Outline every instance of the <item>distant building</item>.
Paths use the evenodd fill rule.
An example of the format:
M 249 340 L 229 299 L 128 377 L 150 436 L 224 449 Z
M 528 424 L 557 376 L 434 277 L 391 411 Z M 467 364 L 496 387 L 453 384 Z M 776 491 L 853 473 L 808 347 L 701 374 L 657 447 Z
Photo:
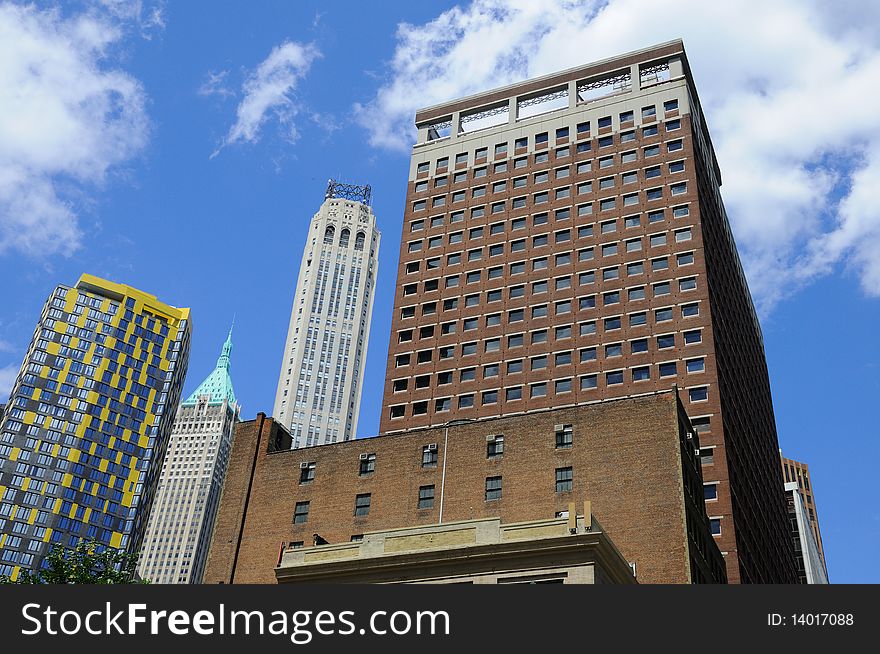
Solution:
M 367 533 L 496 518 L 503 524 L 550 520 L 570 512 L 569 506 L 591 502 L 591 511 L 627 562 L 636 564 L 637 577 L 641 583 L 706 583 L 726 581 L 724 562 L 709 529 L 698 453 L 699 442 L 674 390 L 654 394 L 499 418 L 488 418 L 309 448 L 289 449 L 290 435 L 283 426 L 263 415 L 238 425 L 203 583 L 274 583 L 276 567 L 283 551 L 325 541 L 334 546 L 364 538 Z
M 201 582 L 215 520 L 235 427 L 240 418 L 240 406 L 236 400 L 230 374 L 230 360 L 232 349 L 232 330 L 230 330 L 215 369 L 180 406 L 177 413 L 140 557 L 139 574 L 154 583 L 181 584 Z
M 279 583 L 439 583 L 508 584 L 582 584 L 635 583 L 634 570 L 589 512 L 588 502 L 584 514 L 578 517 L 573 503 L 564 517 L 502 525 L 499 518 L 488 518 L 369 533 L 356 541 L 305 548 L 292 547 L 284 550 L 275 573 Z
M 59 284 L 46 301 L 0 426 L 0 575 L 18 576 L 20 569 L 39 569 L 50 545 L 74 546 L 81 539 L 95 540 L 101 547 L 119 548 L 133 554 L 139 553 L 173 422 L 173 409 L 179 401 L 188 363 L 191 330 L 189 309 L 172 307 L 137 289 L 84 274 L 73 288 Z
M 721 172 L 683 42 L 676 40 L 417 110 L 418 141 L 412 147 L 380 430 L 383 434 L 460 420 L 505 415 L 679 387 L 703 447 L 704 475 L 714 488 L 713 536 L 724 556 L 731 583 L 795 583 L 796 575 L 776 454 L 778 444 L 762 334 L 720 192 Z
M 795 483 L 801 498 L 808 527 L 812 533 L 812 539 L 816 545 L 823 570 L 827 570 L 822 539 L 820 529 L 817 509 L 809 466 L 805 463 L 784 457 L 780 449 L 780 457 L 787 496 L 790 483 Z M 789 513 L 791 516 L 791 504 L 789 500 Z M 803 568 L 800 571 L 803 576 Z M 799 552 L 795 553 L 800 556 Z
M 292 434 L 292 448 L 352 440 L 356 433 L 377 271 L 380 235 L 371 207 L 371 187 L 344 184 L 330 180 L 323 204 L 312 219 L 301 263 L 282 360 L 274 407 L 274 416 Z
M 792 528 L 792 534 L 798 566 L 798 572 L 802 580 L 807 579 L 806 583 L 828 583 L 828 568 L 825 562 L 825 551 L 822 545 L 822 534 L 819 529 L 819 515 L 814 494 L 810 467 L 805 463 L 784 457 L 781 449 L 778 454 L 782 462 L 782 475 L 785 480 L 785 487 L 789 518 Z M 797 515 L 797 535 L 795 531 L 794 515 Z M 809 535 L 799 533 L 804 528 L 810 531 Z M 798 498 L 792 496 L 792 488 L 796 491 Z M 815 547 L 815 560 L 810 561 Z
M 794 545 L 799 575 L 801 583 L 814 584 L 825 584 L 829 583 L 824 560 L 810 525 L 802 494 L 799 489 L 797 482 L 786 482 L 785 488 L 790 524 L 792 541 Z

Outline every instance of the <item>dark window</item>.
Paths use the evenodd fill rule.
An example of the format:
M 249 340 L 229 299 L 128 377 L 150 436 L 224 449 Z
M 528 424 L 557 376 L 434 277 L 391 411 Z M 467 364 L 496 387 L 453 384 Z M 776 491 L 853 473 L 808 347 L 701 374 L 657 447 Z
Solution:
M 485 498 L 487 501 L 492 500 L 501 499 L 502 495 L 502 476 L 486 477 L 485 494 Z
M 422 467 L 433 467 L 437 465 L 438 458 L 437 447 L 436 443 L 423 446 L 422 459 Z
M 367 516 L 370 510 L 371 498 L 371 494 L 360 494 L 356 495 L 354 514 L 356 516 Z
M 300 472 L 300 484 L 307 483 L 313 481 L 315 476 L 316 464 L 315 462 L 303 462 L 300 465 L 301 474 Z
M 489 458 L 502 455 L 504 450 L 504 435 L 488 436 L 487 439 L 487 457 Z
M 359 475 L 365 475 L 375 471 L 376 455 L 375 453 L 366 453 L 359 456 Z
M 573 481 L 573 472 L 571 467 L 556 468 L 556 492 L 572 491 Z
M 306 501 L 307 502 L 297 502 L 295 506 L 294 518 L 293 520 L 294 524 L 298 524 L 307 522 L 310 505 L 310 502 Z
M 418 509 L 430 509 L 434 507 L 435 485 L 429 485 L 419 487 Z
M 717 500 L 717 484 L 704 484 L 704 500 Z
M 564 448 L 571 447 L 573 442 L 573 429 L 572 425 L 560 425 L 556 427 L 555 438 L 555 444 L 556 448 Z

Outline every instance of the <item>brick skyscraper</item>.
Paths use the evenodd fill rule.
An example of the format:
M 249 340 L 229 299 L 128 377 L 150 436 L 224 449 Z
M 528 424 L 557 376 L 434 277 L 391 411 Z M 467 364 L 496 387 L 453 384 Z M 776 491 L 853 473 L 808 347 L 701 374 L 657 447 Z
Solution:
M 682 42 L 676 41 L 421 110 L 417 114 L 418 139 L 412 154 L 381 426 L 384 433 L 470 418 L 513 414 L 642 393 L 679 385 L 688 412 L 700 434 L 707 511 L 731 582 L 797 582 L 778 458 L 778 447 L 762 336 L 719 191 L 721 177 Z
M 812 478 L 808 464 L 784 457 L 780 451 L 784 482 L 796 482 L 803 501 L 811 530 L 815 539 L 823 567 L 825 567 L 825 558 L 818 518 L 818 511 L 811 482 Z

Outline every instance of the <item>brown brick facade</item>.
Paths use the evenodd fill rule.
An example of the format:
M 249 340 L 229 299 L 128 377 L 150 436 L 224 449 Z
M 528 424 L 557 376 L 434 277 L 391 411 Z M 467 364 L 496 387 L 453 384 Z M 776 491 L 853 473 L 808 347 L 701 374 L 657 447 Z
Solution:
M 636 563 L 638 578 L 641 583 L 684 583 L 724 579 L 723 561 L 709 533 L 702 502 L 702 483 L 688 431 L 690 426 L 673 392 L 539 412 L 524 416 L 482 420 L 298 450 L 270 452 L 269 441 L 287 437 L 283 428 L 261 414 L 256 421 L 241 423 L 236 434 L 205 576 L 205 583 L 274 583 L 274 571 L 283 545 L 298 541 L 309 547 L 316 533 L 331 543 L 342 543 L 369 531 L 434 524 L 441 522 L 497 517 L 506 523 L 551 518 L 574 502 L 578 507 L 591 500 L 593 513 L 627 560 Z M 556 426 L 571 425 L 572 446 L 556 447 Z M 486 500 L 487 478 L 501 477 L 501 499 Z M 557 469 L 571 468 L 571 490 L 557 491 Z M 487 436 L 503 436 L 503 454 L 489 457 Z M 434 499 L 431 508 L 419 508 L 420 488 L 434 486 Z M 361 454 L 375 455 L 375 471 L 360 475 Z M 356 517 L 356 497 L 370 494 L 369 513 Z M 437 464 L 423 466 L 423 448 L 436 444 Z M 294 524 L 296 505 L 309 501 L 307 522 Z M 314 480 L 301 482 L 302 464 L 314 464 Z
M 423 110 L 415 120 L 422 130 L 432 120 L 452 120 L 453 137 L 422 141 L 413 148 L 380 429 L 381 434 L 457 420 L 509 415 L 679 387 L 687 410 L 702 438 L 704 475 L 718 495 L 707 503 L 731 582 L 793 582 L 795 577 L 776 455 L 777 438 L 760 330 L 719 196 L 720 174 L 681 41 Z M 630 87 L 594 101 L 571 100 L 568 107 L 472 134 L 458 131 L 455 117 L 509 99 L 512 105 L 545 89 L 578 88 L 592 76 L 631 70 Z M 641 73 L 659 63 L 669 66 L 669 79 L 653 81 Z

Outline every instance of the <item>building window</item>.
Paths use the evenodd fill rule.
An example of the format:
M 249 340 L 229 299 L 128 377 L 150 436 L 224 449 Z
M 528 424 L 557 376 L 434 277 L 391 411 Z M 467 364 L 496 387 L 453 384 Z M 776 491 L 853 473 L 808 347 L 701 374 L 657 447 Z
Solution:
M 701 342 L 701 330 L 693 330 L 691 331 L 684 332 L 684 338 L 685 344 L 695 344 Z
M 689 400 L 692 402 L 706 401 L 708 398 L 708 387 L 699 387 L 697 388 L 693 388 L 688 390 L 689 396 Z
M 296 524 L 306 523 L 307 522 L 310 505 L 310 502 L 307 501 L 303 502 L 297 502 L 295 506 L 294 517 L 293 521 L 295 525 Z
M 487 477 L 485 487 L 485 497 L 486 501 L 502 499 L 502 476 L 494 476 L 492 477 Z
M 314 462 L 302 462 L 300 465 L 300 484 L 307 483 L 313 481 L 315 477 L 316 463 Z
M 597 388 L 597 374 L 592 374 L 580 377 L 580 386 L 581 390 L 591 390 Z
M 695 359 L 691 359 L 686 362 L 686 368 L 688 373 L 699 373 L 704 371 L 705 367 L 704 358 L 697 358 Z
M 700 449 L 700 457 L 702 465 L 707 465 L 714 464 L 714 447 L 705 447 Z
M 721 518 L 710 518 L 710 530 L 713 536 L 721 534 Z
M 364 475 L 372 473 L 375 471 L 376 453 L 364 453 L 359 456 L 359 475 Z
M 434 505 L 435 489 L 435 485 L 419 486 L 418 509 L 432 509 Z
M 555 448 L 568 448 L 572 447 L 573 439 L 573 426 L 569 424 L 567 425 L 557 425 L 555 432 Z
M 487 436 L 487 458 L 497 457 L 502 455 L 504 451 L 504 436 L 502 435 Z
M 668 362 L 659 364 L 659 374 L 661 378 L 664 377 L 675 376 L 677 373 L 677 366 L 676 362 Z
M 367 493 L 368 494 L 360 494 L 356 495 L 354 514 L 357 518 L 359 516 L 361 517 L 369 514 L 371 501 L 371 494 Z
M 423 446 L 422 455 L 422 467 L 436 467 L 438 460 L 437 444 L 433 443 L 428 445 Z
M 556 476 L 556 492 L 568 492 L 572 491 L 573 483 L 573 471 L 572 467 L 565 467 L 561 468 L 557 468 L 555 472 Z
M 704 500 L 717 500 L 718 496 L 717 491 L 717 483 L 709 483 L 704 485 Z

